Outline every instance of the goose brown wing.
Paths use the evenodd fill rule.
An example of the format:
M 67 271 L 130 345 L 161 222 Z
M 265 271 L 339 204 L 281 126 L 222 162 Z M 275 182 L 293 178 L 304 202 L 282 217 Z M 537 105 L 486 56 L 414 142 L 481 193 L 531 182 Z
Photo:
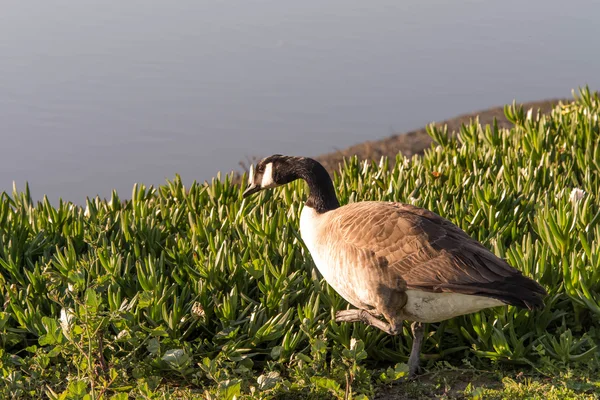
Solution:
M 332 222 L 330 233 L 339 235 L 337 242 L 344 243 L 348 250 L 354 252 L 358 251 L 369 256 L 360 258 L 369 265 L 363 265 L 365 272 L 403 280 L 407 288 L 435 292 L 451 292 L 492 297 L 513 305 L 530 308 L 542 307 L 545 290 L 536 282 L 524 276 L 502 259 L 496 256 L 449 221 L 430 211 L 401 203 L 371 202 L 360 202 L 341 207 Z

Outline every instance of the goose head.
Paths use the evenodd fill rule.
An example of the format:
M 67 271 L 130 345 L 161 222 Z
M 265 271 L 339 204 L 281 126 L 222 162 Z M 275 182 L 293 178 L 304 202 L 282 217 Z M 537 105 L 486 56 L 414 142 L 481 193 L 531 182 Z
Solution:
M 269 189 L 286 184 L 301 177 L 298 175 L 302 162 L 302 157 L 293 157 L 276 154 L 265 158 L 259 161 L 255 166 L 251 165 L 249 172 L 249 178 L 247 187 L 243 193 L 244 198 L 265 189 Z

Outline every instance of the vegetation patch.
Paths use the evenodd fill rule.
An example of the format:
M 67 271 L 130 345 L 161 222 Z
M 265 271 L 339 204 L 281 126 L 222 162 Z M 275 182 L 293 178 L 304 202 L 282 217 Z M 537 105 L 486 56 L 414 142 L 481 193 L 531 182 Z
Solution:
M 421 156 L 397 157 L 392 167 L 386 157 L 378 163 L 347 159 L 334 179 L 341 203 L 368 200 L 401 201 L 429 209 L 452 221 L 548 290 L 545 310 L 532 312 L 507 305 L 428 326 L 422 352 L 425 373 L 415 382 L 405 382 L 407 360 L 412 340 L 407 322 L 403 334 L 393 337 L 359 323 L 335 323 L 334 313 L 349 306 L 320 277 L 298 234 L 298 220 L 306 189 L 301 181 L 245 200 L 231 175 L 185 188 L 179 178 L 157 188 L 134 185 L 130 200 L 122 201 L 116 192 L 110 200 L 89 199 L 83 208 L 64 201 L 53 207 L 46 199 L 34 205 L 28 189 L 0 195 L 0 398 L 177 398 L 356 398 L 597 398 L 600 394 L 599 329 L 600 311 L 600 99 L 586 88 L 572 102 L 558 104 L 548 116 L 513 105 L 504 109 L 511 129 L 471 122 L 453 134 L 432 125 L 428 132 L 436 143 Z

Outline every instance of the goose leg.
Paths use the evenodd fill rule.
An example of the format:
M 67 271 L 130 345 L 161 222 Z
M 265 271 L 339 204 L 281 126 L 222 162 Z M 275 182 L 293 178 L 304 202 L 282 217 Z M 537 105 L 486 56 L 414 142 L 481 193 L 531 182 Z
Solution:
M 396 329 L 389 324 L 379 319 L 370 313 L 364 310 L 356 309 L 351 309 L 349 310 L 343 310 L 336 312 L 336 322 L 361 322 L 375 327 L 391 335 L 394 335 L 398 333 Z
M 419 368 L 419 359 L 422 342 L 424 331 L 423 323 L 419 322 L 413 322 L 411 325 L 411 329 L 413 333 L 413 344 L 408 364 L 409 368 L 409 379 L 413 379 L 416 375 Z

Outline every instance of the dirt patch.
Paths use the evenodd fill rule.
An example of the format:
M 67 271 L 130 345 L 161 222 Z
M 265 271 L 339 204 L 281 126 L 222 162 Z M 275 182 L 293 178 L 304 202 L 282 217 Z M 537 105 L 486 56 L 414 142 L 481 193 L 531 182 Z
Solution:
M 315 158 L 320 162 L 330 171 L 337 170 L 344 157 L 356 155 L 361 159 L 378 160 L 383 156 L 394 158 L 399 152 L 408 157 L 421 153 L 430 146 L 432 141 L 424 128 L 404 133 L 396 134 L 380 140 L 363 142 L 338 151 L 321 155 Z M 466 124 L 479 115 L 479 122 L 484 125 L 493 123 L 494 118 L 497 119 L 499 128 L 512 126 L 504 114 L 503 107 L 495 107 L 463 115 L 437 123 L 441 126 L 447 125 L 449 132 L 458 131 L 462 124 Z M 525 110 L 532 109 L 547 113 L 557 104 L 561 101 L 568 101 L 559 99 L 542 100 L 522 104 Z
M 457 399 L 470 398 L 471 390 L 483 387 L 488 388 L 502 388 L 502 375 L 488 372 L 478 372 L 474 370 L 466 371 L 454 370 L 456 371 L 439 371 L 421 376 L 417 377 L 414 381 L 402 381 L 389 385 L 379 386 L 373 399 L 378 400 L 407 400 L 441 398 L 448 399 Z
M 421 154 L 431 145 L 432 140 L 424 128 L 403 133 L 398 133 L 383 139 L 363 142 L 335 152 L 323 154 L 314 158 L 321 162 L 329 172 L 338 171 L 343 159 L 356 155 L 361 160 L 373 160 L 378 161 L 383 156 L 390 158 L 390 167 L 396 155 L 400 153 L 409 158 L 416 154 Z M 479 122 L 483 125 L 492 124 L 495 117 L 500 128 L 508 128 L 512 126 L 505 116 L 503 106 L 488 109 L 465 114 L 436 123 L 440 126 L 448 125 L 448 132 L 454 132 L 460 130 L 461 125 L 469 123 L 474 117 L 479 117 Z M 566 102 L 570 100 L 558 99 L 550 99 L 520 104 L 526 109 L 539 110 L 543 113 L 548 113 L 560 102 Z M 250 164 L 259 161 L 265 155 L 249 158 L 239 163 L 242 171 L 247 171 Z M 241 183 L 241 172 L 235 172 L 234 183 Z

